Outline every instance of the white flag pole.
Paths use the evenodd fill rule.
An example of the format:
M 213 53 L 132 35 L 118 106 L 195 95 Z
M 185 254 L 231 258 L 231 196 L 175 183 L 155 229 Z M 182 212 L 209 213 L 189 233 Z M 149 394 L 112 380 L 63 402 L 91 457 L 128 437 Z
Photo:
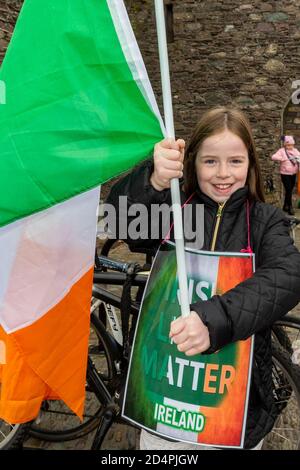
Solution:
M 160 63 L 163 99 L 165 124 L 167 133 L 167 137 L 175 138 L 171 89 L 170 80 L 168 56 L 165 24 L 164 7 L 163 0 L 155 0 L 155 7 L 157 30 Z M 183 229 L 181 204 L 179 184 L 179 180 L 175 178 L 171 180 L 171 189 L 172 205 L 174 220 L 174 228 L 177 263 L 177 269 L 180 293 L 181 305 L 181 310 L 182 316 L 186 316 L 190 313 L 186 266 L 185 259 Z

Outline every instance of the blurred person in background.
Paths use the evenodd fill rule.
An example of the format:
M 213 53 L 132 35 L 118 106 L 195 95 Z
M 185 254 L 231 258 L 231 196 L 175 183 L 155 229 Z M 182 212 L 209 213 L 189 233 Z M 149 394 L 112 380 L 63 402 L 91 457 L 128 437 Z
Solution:
M 293 136 L 287 135 L 283 137 L 283 146 L 276 153 L 271 156 L 272 160 L 280 162 L 280 170 L 281 178 L 285 191 L 285 195 L 283 209 L 286 212 L 290 215 L 294 215 L 295 213 L 292 206 L 292 195 L 293 191 L 296 181 L 296 176 L 299 170 L 300 153 L 295 147 L 295 141 Z

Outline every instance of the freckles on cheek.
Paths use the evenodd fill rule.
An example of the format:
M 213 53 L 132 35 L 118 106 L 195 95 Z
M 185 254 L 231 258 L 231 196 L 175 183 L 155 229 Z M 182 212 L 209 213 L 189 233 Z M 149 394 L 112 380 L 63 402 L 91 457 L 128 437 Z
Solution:
M 197 180 L 199 188 L 202 190 L 204 185 L 205 185 L 205 182 L 202 177 L 199 176 L 201 175 L 197 174 Z
M 207 180 L 209 175 L 205 174 L 208 172 L 202 168 L 201 164 L 197 164 L 199 165 L 196 165 L 195 169 L 197 177 L 197 179 L 199 186 Z

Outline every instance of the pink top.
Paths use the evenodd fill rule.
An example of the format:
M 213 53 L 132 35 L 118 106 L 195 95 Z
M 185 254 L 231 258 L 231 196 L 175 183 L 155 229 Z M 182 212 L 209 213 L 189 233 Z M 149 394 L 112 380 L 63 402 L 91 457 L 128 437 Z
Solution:
M 286 148 L 282 147 L 273 155 L 271 156 L 272 160 L 281 162 L 280 163 L 280 173 L 286 175 L 292 175 L 298 173 L 299 169 L 299 166 L 295 160 L 295 165 L 292 163 L 286 154 L 285 149 Z M 287 151 L 291 159 L 296 156 L 300 157 L 300 152 L 295 148 Z

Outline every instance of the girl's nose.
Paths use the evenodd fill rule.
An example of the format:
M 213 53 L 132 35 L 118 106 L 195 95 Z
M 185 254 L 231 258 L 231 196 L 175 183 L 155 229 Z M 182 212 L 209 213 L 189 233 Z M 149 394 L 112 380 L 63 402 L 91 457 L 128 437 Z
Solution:
M 217 177 L 222 178 L 226 178 L 230 176 L 230 174 L 229 169 L 227 164 L 224 164 L 220 163 L 217 168 Z

